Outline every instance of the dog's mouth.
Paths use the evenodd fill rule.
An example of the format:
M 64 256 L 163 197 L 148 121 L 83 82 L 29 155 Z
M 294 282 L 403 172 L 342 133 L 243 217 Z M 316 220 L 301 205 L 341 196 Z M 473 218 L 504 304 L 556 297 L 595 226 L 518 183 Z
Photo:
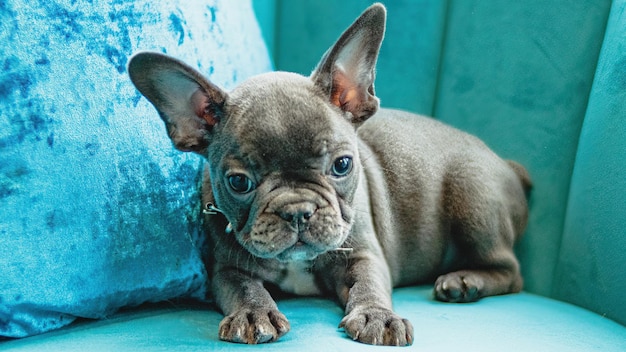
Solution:
M 236 235 L 240 243 L 252 254 L 260 258 L 274 259 L 284 262 L 305 261 L 312 260 L 322 254 L 340 247 L 348 237 L 351 223 L 344 218 L 338 204 L 334 204 L 329 198 L 320 196 L 319 192 L 300 190 L 299 192 L 287 191 L 276 196 L 268 204 L 258 215 L 253 213 L 251 226 L 242 231 L 236 231 Z
M 305 243 L 301 241 L 297 241 L 295 244 L 278 254 L 275 258 L 282 262 L 303 261 L 312 260 L 325 251 L 320 251 L 316 249 L 312 246 Z
M 294 243 L 281 246 L 274 243 L 272 244 L 250 241 L 246 247 L 250 253 L 258 257 L 266 259 L 275 259 L 281 262 L 310 261 L 315 259 L 320 255 L 330 251 L 350 251 L 350 248 L 338 248 L 338 245 L 329 243 L 327 244 L 311 244 L 299 238 L 293 242 Z
M 309 251 L 306 244 L 303 242 L 299 241 L 294 245 L 276 256 L 276 259 L 282 262 L 304 261 L 308 261 L 313 260 L 318 256 L 324 253 L 331 252 L 339 252 L 343 253 L 348 254 L 353 252 L 353 248 L 347 247 L 338 247 L 316 252 L 314 251 Z
M 275 259 L 281 262 L 308 261 L 314 259 L 329 250 L 329 248 L 322 248 L 307 243 L 301 240 L 297 240 L 295 243 L 283 247 L 275 244 L 271 244 L 250 242 L 246 247 L 250 253 L 260 258 L 269 259 Z

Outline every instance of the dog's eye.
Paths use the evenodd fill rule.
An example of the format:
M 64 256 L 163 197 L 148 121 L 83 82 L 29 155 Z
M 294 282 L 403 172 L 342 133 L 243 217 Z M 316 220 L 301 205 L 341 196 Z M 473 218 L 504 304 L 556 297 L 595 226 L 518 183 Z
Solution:
M 352 169 L 352 158 L 348 156 L 344 156 L 335 160 L 332 167 L 332 174 L 337 177 L 343 177 L 349 174 Z
M 254 184 L 246 175 L 242 174 L 233 174 L 228 177 L 228 182 L 231 189 L 237 193 L 243 194 L 248 193 L 254 189 Z

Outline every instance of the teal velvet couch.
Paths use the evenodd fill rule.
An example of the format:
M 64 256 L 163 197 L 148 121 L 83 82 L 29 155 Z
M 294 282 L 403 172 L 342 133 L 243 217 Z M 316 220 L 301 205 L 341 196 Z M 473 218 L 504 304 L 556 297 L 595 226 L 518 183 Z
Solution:
M 398 350 L 393 347 L 369 346 L 353 342 L 337 327 L 343 312 L 332 300 L 315 297 L 284 297 L 277 304 L 291 322 L 291 331 L 276 343 L 248 347 L 219 341 L 217 334 L 221 314 L 212 306 L 203 264 L 207 254 L 202 231 L 198 229 L 200 205 L 196 199 L 201 159 L 175 152 L 157 115 L 126 80 L 126 58 L 137 50 L 157 50 L 170 53 L 197 67 L 226 90 L 251 75 L 273 69 L 308 74 L 329 45 L 371 1 L 286 1 L 276 0 L 187 2 L 170 0 L 158 6 L 146 1 L 75 5 L 72 1 L 48 1 L 45 14 L 35 6 L 20 11 L 19 0 L 0 2 L 4 44 L 0 89 L 0 305 L 0 351 L 161 351 L 278 350 L 293 351 Z M 378 63 L 376 89 L 383 105 L 429 115 L 479 136 L 500 155 L 526 165 L 533 179 L 528 230 L 517 247 L 525 283 L 523 293 L 487 298 L 472 304 L 448 304 L 434 301 L 430 285 L 400 288 L 394 291 L 395 310 L 415 325 L 415 340 L 409 351 L 626 351 L 626 43 L 626 0 L 584 0 L 580 1 L 388 0 L 387 32 Z M 44 40 L 25 41 L 21 23 L 50 23 L 54 49 L 36 49 Z M 57 62 L 54 55 L 69 55 L 78 67 L 67 64 L 65 72 L 43 71 L 44 64 Z M 31 66 L 19 66 L 19 54 L 36 48 Z M 89 22 L 97 21 L 112 32 L 89 31 Z M 50 96 L 71 101 L 53 105 L 40 102 Z M 74 70 L 87 72 L 80 81 L 68 81 Z M 67 109 L 83 111 L 79 121 Z M 42 180 L 47 176 L 60 180 L 53 185 Z M 39 118 L 20 111 L 43 111 Z M 76 45 L 89 40 L 99 44 Z

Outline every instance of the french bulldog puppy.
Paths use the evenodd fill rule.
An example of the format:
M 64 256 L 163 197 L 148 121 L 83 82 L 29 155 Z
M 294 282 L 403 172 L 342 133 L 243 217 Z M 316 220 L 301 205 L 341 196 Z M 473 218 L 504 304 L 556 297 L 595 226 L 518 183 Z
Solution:
M 249 79 L 230 92 L 223 91 L 191 67 L 171 57 L 155 53 L 138 53 L 129 63 L 129 74 L 136 87 L 154 106 L 166 124 L 168 135 L 179 150 L 195 152 L 206 158 L 202 199 L 207 206 L 206 221 L 214 250 L 211 267 L 214 298 L 225 316 L 218 329 L 221 340 L 251 344 L 275 341 L 290 330 L 289 322 L 279 310 L 267 287 L 301 295 L 333 295 L 346 310 L 340 325 L 351 338 L 367 344 L 408 345 L 414 340 L 412 324 L 392 311 L 391 288 L 434 281 L 435 299 L 451 302 L 470 302 L 486 296 L 518 292 L 522 287 L 519 265 L 512 248 L 526 227 L 528 211 L 526 194 L 530 187 L 529 175 L 520 164 L 503 160 L 476 138 L 430 118 L 395 110 L 380 109 L 374 90 L 375 66 L 385 27 L 386 9 L 378 3 L 367 9 L 329 49 L 310 77 L 284 72 L 267 73 Z

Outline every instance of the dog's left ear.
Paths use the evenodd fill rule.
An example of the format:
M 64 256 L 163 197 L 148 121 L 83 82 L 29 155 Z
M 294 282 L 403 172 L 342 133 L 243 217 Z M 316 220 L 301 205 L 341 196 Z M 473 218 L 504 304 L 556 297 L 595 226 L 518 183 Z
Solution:
M 375 68 L 378 54 L 385 30 L 386 12 L 385 7 L 381 4 L 377 3 L 365 10 L 361 15 L 342 35 L 337 41 L 326 53 L 311 76 L 314 83 L 328 94 L 329 101 L 334 105 L 351 114 L 351 121 L 357 125 L 363 122 L 377 111 L 379 104 L 379 100 L 374 93 Z
M 182 151 L 192 151 L 204 156 L 208 145 L 212 138 L 214 127 L 219 124 L 224 117 L 223 109 L 228 96 L 225 92 L 205 78 L 202 74 L 181 61 L 163 54 L 151 52 L 142 52 L 133 56 L 129 63 L 128 70 L 131 80 L 136 87 L 154 106 L 167 127 L 168 135 L 176 147 Z

